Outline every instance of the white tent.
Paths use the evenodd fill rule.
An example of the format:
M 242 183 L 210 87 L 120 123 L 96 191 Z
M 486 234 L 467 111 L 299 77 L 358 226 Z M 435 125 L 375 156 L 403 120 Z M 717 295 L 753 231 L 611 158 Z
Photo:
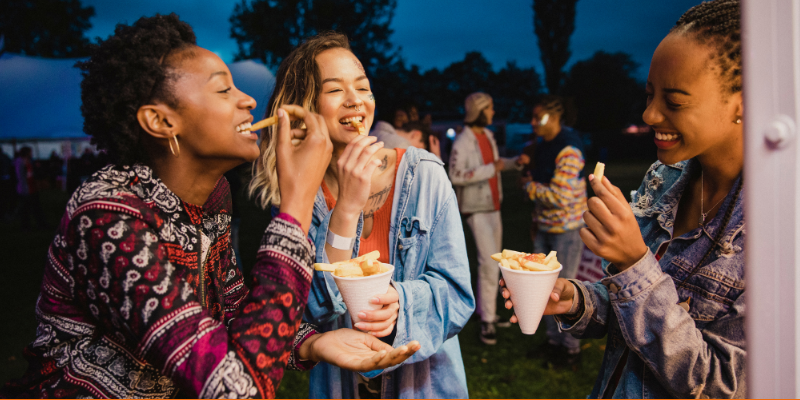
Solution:
M 0 58 L 0 142 L 4 151 L 11 156 L 13 146 L 30 145 L 34 150 L 34 158 L 47 158 L 52 150 L 63 156 L 65 152 L 78 155 L 87 146 L 89 137 L 83 133 L 83 119 L 80 112 L 80 83 L 82 78 L 78 69 L 73 66 L 81 59 L 48 59 L 5 53 Z M 248 60 L 228 64 L 237 87 L 257 100 L 258 106 L 252 113 L 256 119 L 263 118 L 268 100 L 274 85 L 274 76 L 263 64 Z

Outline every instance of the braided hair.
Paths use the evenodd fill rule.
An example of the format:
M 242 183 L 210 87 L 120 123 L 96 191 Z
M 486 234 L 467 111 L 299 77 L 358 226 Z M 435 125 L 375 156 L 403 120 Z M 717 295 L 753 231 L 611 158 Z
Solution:
M 682 15 L 670 32 L 692 34 L 702 44 L 709 44 L 716 49 L 713 59 L 720 68 L 720 76 L 722 80 L 724 89 L 731 94 L 742 91 L 741 29 L 740 24 L 741 16 L 739 0 L 713 0 L 694 6 Z
M 82 101 L 81 110 L 84 120 L 84 131 L 93 138 L 91 142 L 100 149 L 106 151 L 110 159 L 122 165 L 145 162 L 149 159 L 140 141 L 143 131 L 137 118 L 138 109 L 144 105 L 160 102 L 177 109 L 177 98 L 172 90 L 172 85 L 179 74 L 169 64 L 177 61 L 168 57 L 184 50 L 190 52 L 197 42 L 191 26 L 180 20 L 176 14 L 165 15 L 142 17 L 132 25 L 117 24 L 115 34 L 93 46 L 91 59 L 75 64 L 82 71 L 81 96 Z M 180 54 L 182 58 L 191 54 Z

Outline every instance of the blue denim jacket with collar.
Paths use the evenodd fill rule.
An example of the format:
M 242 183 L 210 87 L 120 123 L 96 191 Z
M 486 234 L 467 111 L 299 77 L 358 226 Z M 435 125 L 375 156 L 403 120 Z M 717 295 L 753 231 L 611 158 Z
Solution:
M 455 194 L 439 159 L 424 150 L 408 147 L 398 167 L 394 189 L 389 236 L 390 261 L 395 267 L 392 283 L 398 292 L 400 309 L 396 325 L 396 333 L 392 345 L 396 347 L 417 339 L 423 346 L 416 354 L 398 366 L 362 374 L 366 377 L 382 379 L 382 398 L 468 398 L 466 378 L 457 335 L 473 313 L 475 305 L 463 231 Z M 304 319 L 319 326 L 322 332 L 352 326 L 351 319 L 331 274 L 315 271 Z M 356 374 L 321 362 L 310 372 L 310 398 L 354 398 L 356 393 Z M 309 235 L 317 247 L 316 262 L 328 262 L 325 250 L 325 239 L 331 215 L 320 189 L 317 195 Z M 357 238 L 361 236 L 363 218 L 358 223 Z M 352 251 L 354 257 L 358 254 L 359 242 Z
M 740 178 L 728 194 L 713 220 L 671 241 L 674 221 L 681 195 L 691 176 L 698 173 L 699 163 L 693 159 L 673 165 L 665 165 L 657 162 L 651 166 L 641 186 L 633 197 L 631 205 L 649 250 L 644 258 L 620 274 L 612 264 L 604 263 L 606 277 L 597 283 L 573 281 L 580 290 L 584 303 L 584 312 L 578 320 L 558 317 L 562 330 L 584 338 L 600 338 L 607 335 L 607 345 L 600 373 L 590 397 L 608 396 L 607 389 L 626 348 L 630 350 L 613 394 L 613 398 L 741 398 L 746 396 L 745 362 L 746 356 L 744 321 L 745 316 L 744 243 L 744 189 L 737 200 L 727 227 L 721 227 L 725 212 L 734 197 Z M 688 279 L 681 289 L 677 289 L 701 260 L 713 242 L 719 229 L 725 229 L 721 240 L 699 271 Z M 662 245 L 669 246 L 659 261 L 654 256 Z M 690 297 L 691 301 L 688 313 L 678 304 Z

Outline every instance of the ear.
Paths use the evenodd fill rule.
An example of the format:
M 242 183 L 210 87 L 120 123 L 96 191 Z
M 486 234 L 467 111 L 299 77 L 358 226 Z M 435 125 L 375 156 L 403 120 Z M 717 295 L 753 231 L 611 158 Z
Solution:
M 180 130 L 180 125 L 178 115 L 169 107 L 163 104 L 145 105 L 140 107 L 137 113 L 137 118 L 141 127 L 146 133 L 155 138 L 162 139 L 170 139 L 175 135 L 179 134 Z
M 410 133 L 411 139 L 415 141 L 421 140 L 422 132 L 418 130 L 412 130 Z
M 742 91 L 736 93 L 731 96 L 731 100 L 733 103 L 735 115 L 733 116 L 733 120 L 742 119 L 744 114 L 743 107 L 743 100 Z

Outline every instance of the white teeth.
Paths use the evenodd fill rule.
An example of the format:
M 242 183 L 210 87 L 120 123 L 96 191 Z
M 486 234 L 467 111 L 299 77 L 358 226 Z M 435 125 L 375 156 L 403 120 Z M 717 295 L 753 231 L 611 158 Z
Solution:
M 248 123 L 244 123 L 237 126 L 236 127 L 237 132 L 239 132 L 243 134 L 247 135 L 251 134 L 250 129 L 252 125 L 250 122 L 246 122 Z
M 678 134 L 673 134 L 657 132 L 655 134 L 656 139 L 662 141 L 675 141 L 679 139 L 680 135 Z
M 364 117 L 362 116 L 359 116 L 355 117 L 350 117 L 339 120 L 340 123 L 345 124 L 350 123 L 355 121 L 362 122 Z

